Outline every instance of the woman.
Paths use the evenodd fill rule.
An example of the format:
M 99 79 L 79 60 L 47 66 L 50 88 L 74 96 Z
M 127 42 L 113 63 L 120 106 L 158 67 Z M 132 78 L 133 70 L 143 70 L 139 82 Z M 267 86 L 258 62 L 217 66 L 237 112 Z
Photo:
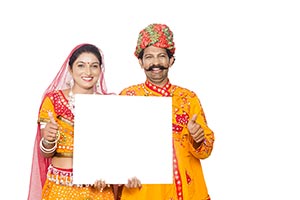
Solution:
M 72 183 L 73 147 L 73 128 L 74 116 L 73 112 L 74 104 L 74 95 L 79 93 L 82 94 L 108 94 L 106 88 L 104 77 L 104 68 L 103 55 L 100 49 L 93 45 L 89 44 L 80 44 L 73 49 L 62 66 L 55 78 L 44 93 L 39 111 L 37 133 L 35 141 L 32 167 L 28 200 L 35 200 L 70 199 L 77 200 L 81 199 L 98 200 L 114 200 L 113 189 L 102 180 L 96 180 L 94 184 L 88 185 L 75 185 Z

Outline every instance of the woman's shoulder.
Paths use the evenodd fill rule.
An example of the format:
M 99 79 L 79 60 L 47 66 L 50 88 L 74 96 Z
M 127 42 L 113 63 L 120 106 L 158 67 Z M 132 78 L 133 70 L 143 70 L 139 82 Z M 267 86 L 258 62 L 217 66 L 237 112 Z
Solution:
M 45 98 L 47 98 L 47 97 L 51 99 L 55 99 L 59 97 L 65 97 L 66 91 L 62 90 L 54 90 L 52 91 L 48 91 L 50 92 L 46 93 Z
M 45 96 L 49 96 L 48 97 L 54 96 L 60 93 L 62 93 L 62 90 L 55 90 L 47 92 Z

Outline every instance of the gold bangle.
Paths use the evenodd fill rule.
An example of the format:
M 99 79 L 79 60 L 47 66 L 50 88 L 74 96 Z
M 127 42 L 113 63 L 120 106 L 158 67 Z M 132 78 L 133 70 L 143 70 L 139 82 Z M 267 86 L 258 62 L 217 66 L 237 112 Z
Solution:
M 43 137 L 40 141 L 40 150 L 44 153 L 51 153 L 55 152 L 57 147 L 57 143 L 55 143 L 55 144 L 52 148 L 48 148 L 50 149 L 44 147 L 43 142 Z

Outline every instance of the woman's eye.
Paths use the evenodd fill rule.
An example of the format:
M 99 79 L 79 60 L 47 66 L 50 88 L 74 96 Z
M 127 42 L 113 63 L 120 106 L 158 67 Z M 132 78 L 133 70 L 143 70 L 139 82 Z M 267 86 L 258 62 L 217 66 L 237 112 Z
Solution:
M 100 66 L 96 64 L 92 66 L 95 68 L 99 68 Z

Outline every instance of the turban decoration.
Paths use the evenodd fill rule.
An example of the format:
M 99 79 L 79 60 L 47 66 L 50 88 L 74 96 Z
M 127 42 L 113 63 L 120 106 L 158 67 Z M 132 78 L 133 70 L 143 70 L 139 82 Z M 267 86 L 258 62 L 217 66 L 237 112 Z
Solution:
M 141 51 L 148 47 L 152 45 L 156 47 L 161 48 L 169 49 L 172 54 L 176 53 L 175 52 L 175 45 L 173 41 L 173 33 L 167 25 L 163 24 L 155 24 L 155 23 L 149 25 L 139 33 L 136 49 L 134 53 L 135 56 L 138 57 Z

